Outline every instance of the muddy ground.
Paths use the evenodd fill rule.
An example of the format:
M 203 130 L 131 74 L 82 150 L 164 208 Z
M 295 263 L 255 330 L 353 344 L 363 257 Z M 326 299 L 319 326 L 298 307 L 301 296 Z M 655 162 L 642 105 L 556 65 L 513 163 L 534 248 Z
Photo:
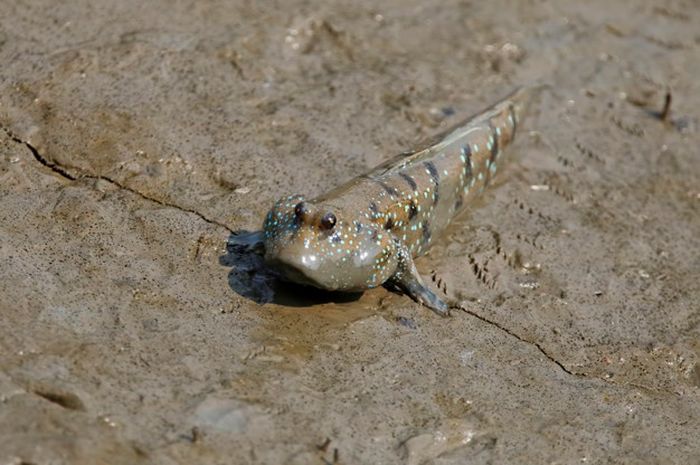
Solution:
M 57 2 L 1 1 L 0 7 L 0 464 L 425 464 L 547 463 L 700 464 L 700 229 L 700 6 L 697 2 L 551 1 L 263 1 Z M 233 232 L 257 229 L 273 200 L 291 193 L 318 194 L 363 172 L 521 85 L 535 82 L 553 85 L 536 103 L 497 183 L 417 264 L 425 275 L 470 310 L 443 320 L 404 297 L 379 288 L 359 296 L 333 296 L 277 284 L 255 266 L 255 259 L 226 246 Z M 670 113 L 660 115 L 670 89 Z

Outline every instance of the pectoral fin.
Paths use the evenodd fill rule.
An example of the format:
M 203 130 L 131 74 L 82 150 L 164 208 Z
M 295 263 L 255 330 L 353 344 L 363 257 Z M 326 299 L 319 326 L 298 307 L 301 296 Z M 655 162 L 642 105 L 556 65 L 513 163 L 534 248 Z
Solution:
M 441 316 L 449 316 L 449 305 L 428 288 L 419 274 L 410 253 L 404 244 L 400 244 L 398 250 L 399 257 L 397 270 L 387 283 L 398 288 L 417 302 L 429 308 Z

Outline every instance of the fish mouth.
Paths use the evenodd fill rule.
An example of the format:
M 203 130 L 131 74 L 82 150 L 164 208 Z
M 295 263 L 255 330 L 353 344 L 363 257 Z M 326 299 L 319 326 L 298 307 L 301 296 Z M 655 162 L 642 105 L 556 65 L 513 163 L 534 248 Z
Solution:
M 303 270 L 295 266 L 281 260 L 275 258 L 266 260 L 268 265 L 279 273 L 281 277 L 287 281 L 289 281 L 300 284 L 314 286 L 318 286 L 315 280 L 306 275 Z

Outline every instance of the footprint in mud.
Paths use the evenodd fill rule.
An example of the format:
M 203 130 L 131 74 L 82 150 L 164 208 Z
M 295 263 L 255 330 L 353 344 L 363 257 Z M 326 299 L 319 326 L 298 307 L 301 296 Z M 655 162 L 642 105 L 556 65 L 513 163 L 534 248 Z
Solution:
M 259 304 L 273 303 L 281 305 L 296 307 L 305 307 L 329 303 L 339 303 L 356 301 L 363 293 L 331 292 L 287 282 L 281 279 L 278 273 L 266 265 L 264 258 L 264 247 L 262 241 L 262 231 L 246 231 L 242 230 L 230 235 L 226 247 L 227 253 L 219 258 L 220 265 L 232 268 L 228 276 L 229 286 L 238 294 Z

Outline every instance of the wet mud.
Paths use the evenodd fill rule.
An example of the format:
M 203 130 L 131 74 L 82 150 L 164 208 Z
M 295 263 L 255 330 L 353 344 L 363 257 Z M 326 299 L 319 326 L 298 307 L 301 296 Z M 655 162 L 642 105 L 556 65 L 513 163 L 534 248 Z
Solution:
M 0 415 L 0 464 L 228 464 L 695 463 L 700 455 L 700 135 L 699 131 L 700 9 L 696 2 L 474 2 L 466 1 L 304 2 L 48 2 L 36 0 L 0 4 Z M 517 86 L 543 82 L 552 86 L 534 105 L 493 187 L 445 232 L 417 265 L 434 289 L 460 300 L 465 310 L 441 319 L 404 296 L 380 288 L 356 295 L 329 294 L 281 283 L 254 252 L 236 245 L 240 232 L 257 230 L 274 200 L 296 192 L 316 196 L 366 171 L 497 100 Z

